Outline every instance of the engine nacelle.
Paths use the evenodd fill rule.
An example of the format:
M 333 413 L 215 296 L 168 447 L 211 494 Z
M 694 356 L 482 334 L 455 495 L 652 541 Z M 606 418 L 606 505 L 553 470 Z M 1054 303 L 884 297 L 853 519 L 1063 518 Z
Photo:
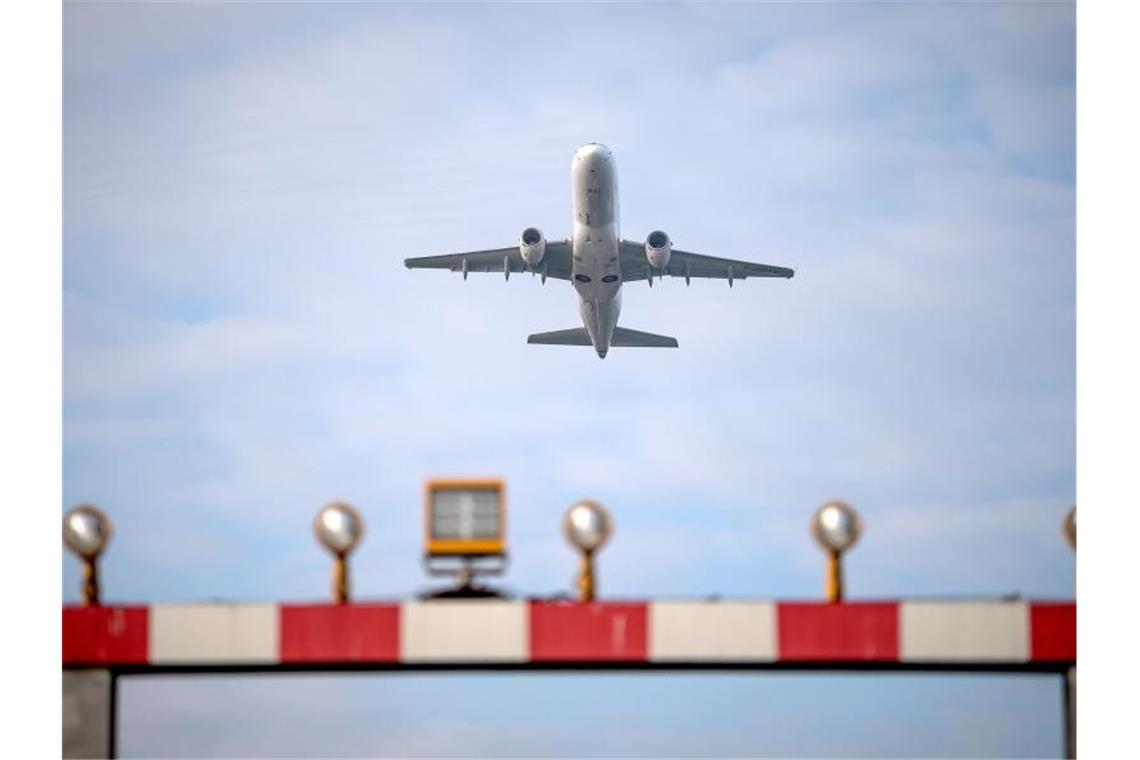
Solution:
M 519 249 L 521 257 L 529 268 L 534 269 L 541 263 L 545 255 L 546 241 L 542 233 L 539 229 L 531 227 L 524 229 L 520 237 Z
M 672 249 L 672 241 L 665 232 L 657 230 L 650 233 L 647 237 L 645 245 L 646 254 L 650 265 L 657 270 L 662 271 L 667 267 Z

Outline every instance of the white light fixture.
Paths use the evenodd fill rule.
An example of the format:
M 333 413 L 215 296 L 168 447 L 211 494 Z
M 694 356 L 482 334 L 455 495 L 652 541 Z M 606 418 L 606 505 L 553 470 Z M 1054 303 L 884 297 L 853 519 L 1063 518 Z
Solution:
M 856 511 L 848 504 L 842 501 L 834 500 L 824 504 L 814 513 L 811 526 L 813 535 L 822 548 L 828 553 L 828 567 L 826 593 L 829 602 L 841 602 L 844 595 L 841 561 L 841 555 L 856 543 L 862 533 L 862 524 Z
M 596 586 L 593 559 L 594 554 L 607 542 L 613 530 L 613 523 L 608 513 L 603 506 L 593 500 L 581 500 L 568 509 L 563 520 L 563 532 L 568 541 L 582 553 L 582 569 L 577 583 L 580 601 L 594 601 L 596 594 Z
M 104 513 L 95 506 L 84 504 L 71 509 L 63 518 L 63 541 L 68 548 L 84 562 L 84 583 L 83 594 L 84 606 L 99 605 L 99 589 L 97 560 L 105 549 L 112 535 L 111 523 Z
M 349 596 L 347 557 L 359 543 L 363 535 L 364 529 L 363 519 L 355 508 L 344 502 L 332 502 L 320 510 L 315 517 L 313 527 L 314 534 L 320 544 L 334 555 L 334 568 L 333 591 L 334 600 L 339 604 L 347 603 Z

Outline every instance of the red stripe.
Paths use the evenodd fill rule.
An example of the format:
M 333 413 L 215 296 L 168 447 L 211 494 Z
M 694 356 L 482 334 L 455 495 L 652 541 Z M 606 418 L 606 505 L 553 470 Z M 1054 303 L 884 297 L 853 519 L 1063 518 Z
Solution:
M 1031 649 L 1030 659 L 1036 661 L 1076 661 L 1077 616 L 1075 603 L 1066 602 L 1052 603 L 1030 603 Z
M 780 660 L 791 661 L 897 661 L 899 652 L 898 638 L 898 603 L 861 603 L 789 602 L 777 604 L 778 651 Z
M 82 665 L 145 664 L 148 659 L 148 640 L 149 618 L 148 608 L 144 606 L 126 607 L 64 607 L 62 611 L 62 660 L 64 665 Z
M 359 662 L 396 662 L 399 657 L 399 606 L 391 604 L 364 604 L 342 605 L 315 604 L 311 605 L 281 605 L 279 609 L 280 621 L 280 658 L 282 663 Z
M 643 603 L 605 603 L 530 602 L 530 657 L 532 661 L 645 661 L 647 657 L 647 605 Z

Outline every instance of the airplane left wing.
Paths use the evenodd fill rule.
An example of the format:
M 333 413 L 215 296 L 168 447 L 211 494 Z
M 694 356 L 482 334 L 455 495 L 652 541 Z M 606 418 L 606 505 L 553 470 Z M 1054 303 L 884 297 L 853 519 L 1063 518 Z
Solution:
M 667 266 L 661 270 L 650 270 L 644 243 L 622 240 L 619 247 L 621 273 L 623 282 L 647 279 L 651 275 L 655 278 L 667 274 L 674 277 L 727 279 L 731 281 L 750 277 L 789 278 L 794 277 L 794 269 L 752 262 L 710 256 L 672 249 Z
M 572 268 L 570 240 L 547 241 L 544 255 L 540 264 L 532 270 L 526 265 L 517 246 L 512 247 L 405 259 L 405 267 L 410 268 L 424 268 L 445 269 L 455 272 L 463 272 L 465 279 L 468 272 L 484 272 L 499 273 L 508 276 L 513 272 L 533 271 L 546 277 L 570 280 Z

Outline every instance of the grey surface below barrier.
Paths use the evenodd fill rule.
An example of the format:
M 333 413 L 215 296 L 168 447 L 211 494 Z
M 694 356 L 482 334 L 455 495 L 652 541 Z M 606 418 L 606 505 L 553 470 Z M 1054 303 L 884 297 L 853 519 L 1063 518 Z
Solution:
M 62 758 L 111 758 L 113 753 L 113 728 L 114 690 L 113 677 L 107 669 L 64 670 L 62 685 Z

